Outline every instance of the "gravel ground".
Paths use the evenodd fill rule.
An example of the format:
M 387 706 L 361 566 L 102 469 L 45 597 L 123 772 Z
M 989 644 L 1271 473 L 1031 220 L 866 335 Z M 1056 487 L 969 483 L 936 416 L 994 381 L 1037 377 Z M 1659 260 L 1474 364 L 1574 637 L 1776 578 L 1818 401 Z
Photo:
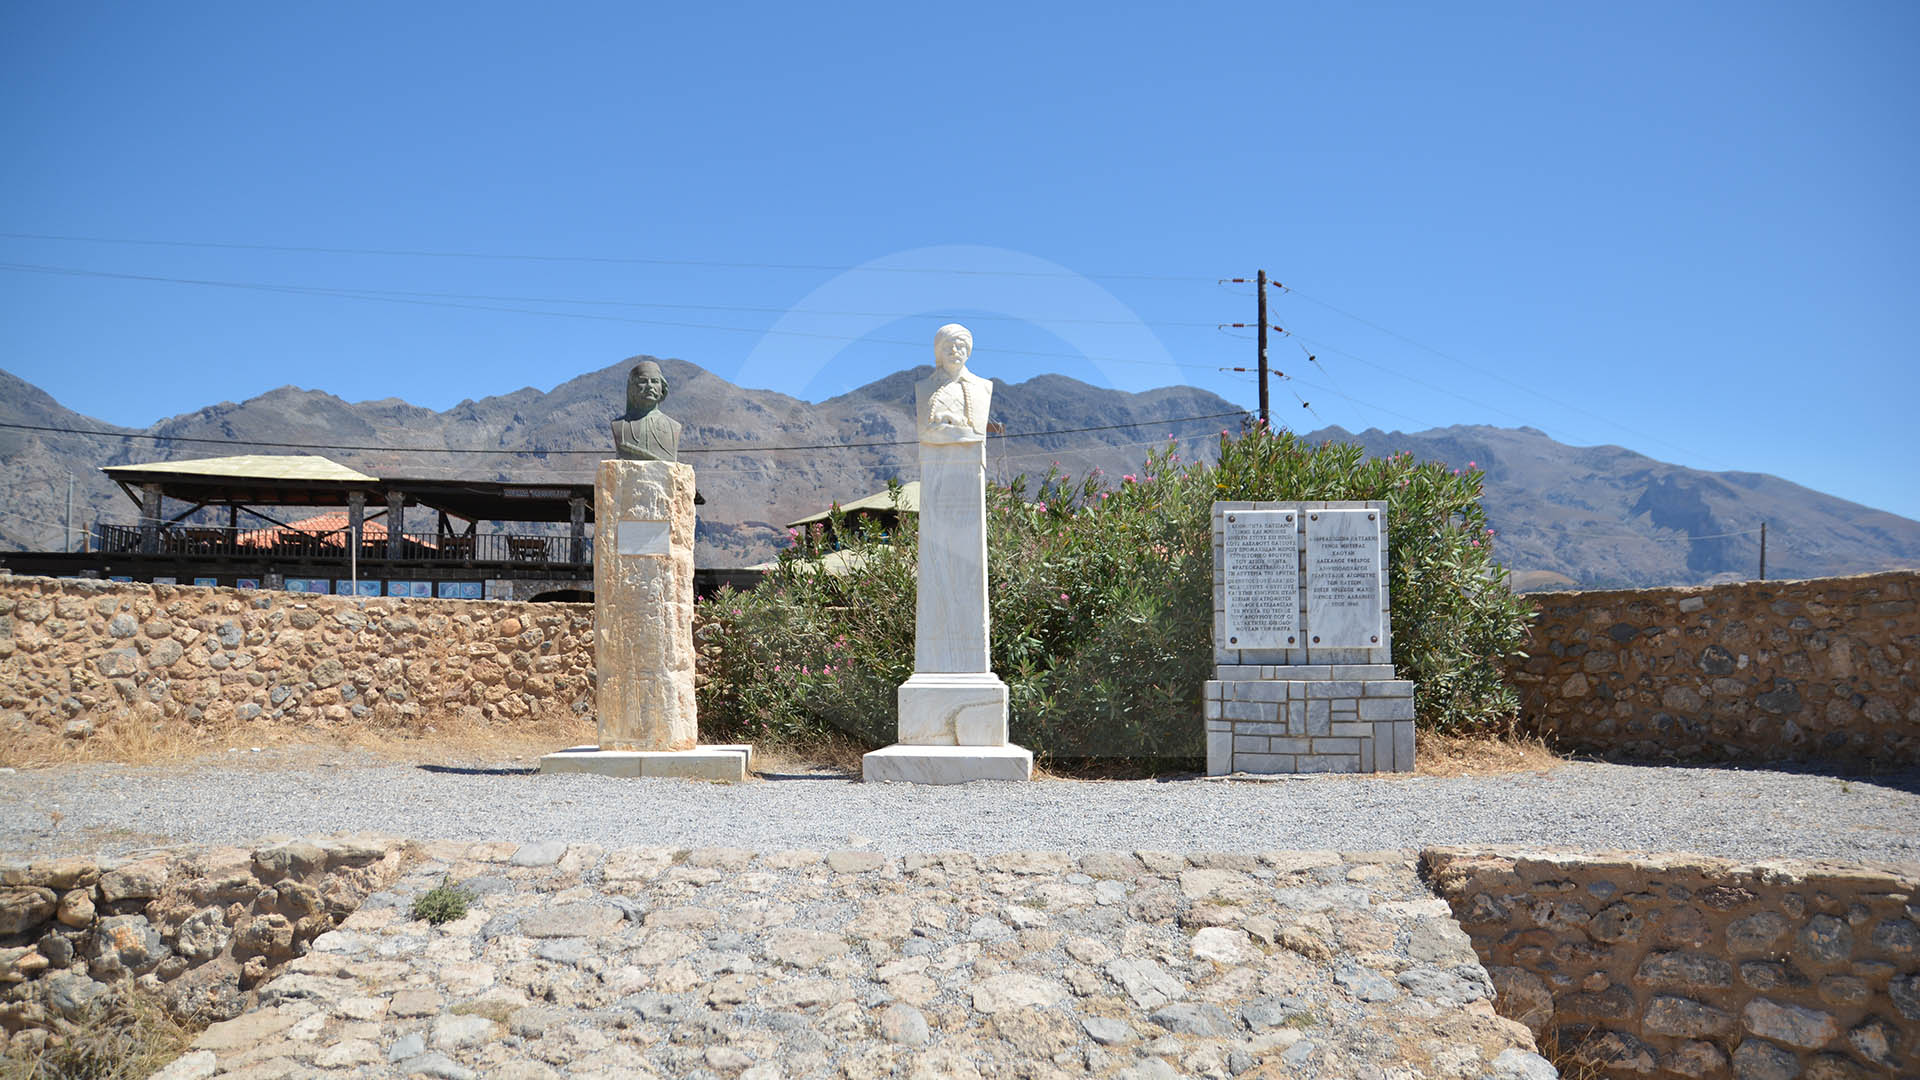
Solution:
M 1570 763 L 1545 772 L 1485 777 L 1304 777 L 1269 780 L 1050 781 L 937 787 L 863 784 L 838 774 L 793 774 L 732 787 L 691 781 L 536 775 L 522 762 L 476 765 L 406 764 L 355 752 L 272 751 L 170 766 L 76 765 L 0 773 L 0 854 L 115 853 L 169 843 L 245 843 L 268 836 L 377 833 L 419 840 L 560 840 L 610 845 L 734 846 L 756 850 L 865 848 L 889 853 L 947 850 L 1355 850 L 1501 844 L 1600 850 L 1687 851 L 1738 858 L 1775 857 L 1920 862 L 1920 769 L 1863 780 L 1809 772 Z

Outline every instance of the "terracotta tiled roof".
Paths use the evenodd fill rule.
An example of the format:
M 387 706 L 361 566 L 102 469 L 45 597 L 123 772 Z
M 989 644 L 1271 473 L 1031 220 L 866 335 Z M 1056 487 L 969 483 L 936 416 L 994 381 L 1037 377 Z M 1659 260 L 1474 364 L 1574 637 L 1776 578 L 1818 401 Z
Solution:
M 289 523 L 288 527 L 275 527 L 241 532 L 236 539 L 236 545 L 265 548 L 294 541 L 302 536 L 316 538 L 322 546 L 345 549 L 348 516 L 346 511 L 332 511 Z M 376 519 L 363 521 L 362 536 L 364 541 L 379 541 L 387 539 L 387 532 L 384 522 Z

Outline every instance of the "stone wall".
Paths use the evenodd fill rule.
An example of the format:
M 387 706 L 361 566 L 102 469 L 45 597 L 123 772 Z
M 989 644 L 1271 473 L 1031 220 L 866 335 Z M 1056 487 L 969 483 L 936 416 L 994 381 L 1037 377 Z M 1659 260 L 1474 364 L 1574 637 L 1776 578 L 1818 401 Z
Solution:
M 38 736 L 81 740 L 120 718 L 195 725 L 252 722 L 324 727 L 353 724 L 425 727 L 437 721 L 534 725 L 590 715 L 593 685 L 592 618 L 590 605 L 322 596 L 277 592 L 33 577 L 0 577 L 0 737 L 29 744 Z
M 1886 1078 L 1920 1076 L 1920 867 L 1820 866 L 1782 861 L 1745 865 L 1690 855 L 1643 857 L 1432 850 L 1423 853 L 1424 868 L 1475 944 L 1495 986 L 1497 1010 L 1613 1077 L 1738 1077 L 1742 1080 Z
M 1540 612 L 1524 660 L 1512 674 L 1522 692 L 1524 719 L 1558 748 L 1642 759 L 1787 761 L 1824 760 L 1883 766 L 1920 763 L 1920 571 L 1900 571 L 1852 577 L 1678 588 L 1538 594 L 1532 597 Z
M 254 987 L 357 909 L 367 895 L 396 878 L 408 862 L 407 850 L 396 841 L 329 837 L 315 842 L 292 842 L 257 849 L 215 848 L 99 861 L 78 857 L 0 864 L 0 1032 L 44 1032 L 80 1018 L 92 1005 L 130 980 L 159 996 L 181 1015 L 208 1022 L 237 1016 L 253 1001 Z

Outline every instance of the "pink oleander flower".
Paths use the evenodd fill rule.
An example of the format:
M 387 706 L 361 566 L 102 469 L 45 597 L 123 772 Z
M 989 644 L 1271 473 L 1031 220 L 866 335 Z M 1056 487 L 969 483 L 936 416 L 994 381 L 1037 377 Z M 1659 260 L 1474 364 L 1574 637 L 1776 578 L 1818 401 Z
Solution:
M 1125 474 L 1122 478 L 1124 483 L 1131 484 L 1136 483 L 1136 476 L 1133 474 Z
M 1467 468 L 1471 469 L 1476 467 L 1476 462 L 1472 461 L 1467 462 Z
M 1103 501 L 1110 497 L 1111 493 L 1109 492 L 1101 492 L 1100 497 Z
M 1059 597 L 1060 601 L 1066 604 L 1069 600 L 1069 595 L 1063 591 Z

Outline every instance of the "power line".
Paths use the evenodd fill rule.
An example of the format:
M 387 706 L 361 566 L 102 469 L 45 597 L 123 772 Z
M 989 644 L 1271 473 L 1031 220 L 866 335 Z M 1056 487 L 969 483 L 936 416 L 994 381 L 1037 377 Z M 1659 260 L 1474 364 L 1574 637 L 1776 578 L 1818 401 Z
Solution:
M 805 331 L 723 325 L 673 320 L 643 319 L 611 315 L 423 299 L 427 294 L 188 278 L 19 263 L 0 263 L 0 270 L 21 273 L 42 273 L 235 289 L 446 308 L 528 314 L 559 318 L 766 335 L 796 336 L 817 339 L 921 347 L 924 342 Z M 1075 352 L 1000 349 L 1003 354 L 1181 368 L 1191 366 L 1177 362 L 1094 355 Z
M 888 267 L 676 259 L 653 257 L 615 257 L 330 247 L 99 237 L 0 231 L 2 238 L 123 245 L 283 252 L 289 253 L 454 259 L 707 267 L 711 268 L 819 272 L 854 272 L 1043 278 L 1094 278 L 1188 282 L 1203 282 L 1211 279 L 1190 276 L 1128 273 L 1081 273 L 1069 271 L 1007 271 L 940 268 Z
M 316 450 L 337 450 L 400 454 L 504 454 L 538 456 L 589 454 L 605 456 L 604 449 L 471 448 L 394 447 L 353 444 L 307 443 L 168 435 L 134 432 L 107 432 L 0 421 L 0 428 L 75 435 L 86 435 L 126 439 Z M 989 439 L 1031 438 L 1184 423 L 1243 415 L 1242 409 L 1229 412 L 1042 431 L 990 434 Z M 916 445 L 918 440 L 878 440 L 863 442 L 773 446 L 750 444 L 715 447 L 684 448 L 682 453 L 759 453 L 788 451 L 844 449 Z
M 223 282 L 184 278 L 126 274 L 80 268 L 53 267 L 40 264 L 4 263 L 5 269 L 92 276 L 112 276 L 172 283 L 214 285 L 309 292 L 326 295 L 400 297 L 654 309 L 898 319 L 932 317 L 932 313 L 921 311 L 864 311 L 762 306 L 679 303 L 423 291 Z M 1036 323 L 1126 327 L 1135 325 L 1183 328 L 1205 328 L 1213 323 L 1136 319 L 1096 319 L 1050 316 L 1035 317 L 975 312 L 962 316 L 968 319 Z
M 1692 456 L 1697 460 L 1714 461 L 1685 447 L 1653 434 L 1622 424 L 1608 416 L 1559 399 L 1514 380 L 1488 368 L 1472 363 L 1289 286 L 1281 286 L 1286 290 L 1326 309 L 1418 348 L 1562 408 L 1587 416 L 1618 429 Z M 1516 415 L 1504 410 L 1508 416 Z

